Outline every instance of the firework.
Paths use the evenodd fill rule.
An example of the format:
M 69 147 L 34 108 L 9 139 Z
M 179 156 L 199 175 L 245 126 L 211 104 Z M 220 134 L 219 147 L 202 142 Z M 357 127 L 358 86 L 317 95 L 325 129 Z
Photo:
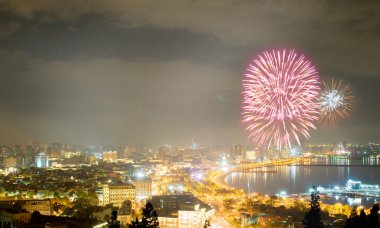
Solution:
M 291 148 L 291 143 L 294 141 L 300 144 L 300 137 L 310 138 L 309 131 L 315 128 L 314 122 L 319 119 L 317 99 L 320 93 L 320 85 L 319 76 L 315 68 L 310 61 L 307 61 L 303 55 L 299 55 L 293 50 L 284 50 L 280 51 L 264 52 L 251 62 L 246 71 L 243 81 L 243 103 L 242 110 L 243 122 L 246 126 L 246 130 L 250 139 L 255 143 L 269 146 L 274 145 L 278 148 L 285 147 Z
M 340 80 L 337 83 L 332 77 L 331 82 L 332 83 L 324 81 L 323 84 L 321 94 L 318 100 L 320 107 L 321 116 L 320 121 L 325 124 L 332 125 L 338 121 L 347 118 L 351 112 L 354 106 L 355 100 L 351 87 L 347 84 Z

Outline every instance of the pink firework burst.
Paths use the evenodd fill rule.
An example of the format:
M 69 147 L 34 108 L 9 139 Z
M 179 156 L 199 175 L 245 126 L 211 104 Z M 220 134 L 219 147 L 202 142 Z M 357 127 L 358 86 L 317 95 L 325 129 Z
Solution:
M 300 136 L 310 139 L 309 130 L 316 128 L 314 122 L 318 120 L 318 104 L 316 100 L 320 93 L 320 83 L 318 73 L 310 61 L 307 61 L 303 55 L 298 54 L 293 50 L 274 51 L 270 52 L 265 52 L 260 55 L 250 63 L 246 71 L 243 81 L 243 122 L 246 126 L 246 130 L 250 139 L 255 143 L 269 146 L 274 145 L 278 148 L 286 147 L 291 148 L 291 143 L 295 140 L 300 146 Z

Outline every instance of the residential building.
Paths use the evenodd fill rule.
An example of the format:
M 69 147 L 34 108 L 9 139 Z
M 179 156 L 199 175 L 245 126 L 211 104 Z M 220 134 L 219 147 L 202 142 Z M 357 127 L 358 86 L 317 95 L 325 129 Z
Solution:
M 10 209 L 0 210 L 0 225 L 4 223 L 10 224 L 9 228 L 10 227 L 18 227 L 23 225 L 29 223 L 29 222 L 31 218 L 31 212 L 21 209 L 22 210 Z
M 133 185 L 135 186 L 136 192 L 136 201 L 138 202 L 143 201 L 149 198 L 151 198 L 152 194 L 152 180 L 148 178 L 149 179 L 140 179 L 142 180 L 137 179 L 133 181 Z
M 193 195 L 161 195 L 159 196 L 153 196 L 151 202 L 154 208 L 157 212 L 159 216 L 158 219 L 161 228 L 167 228 L 171 227 L 186 228 L 191 227 L 198 228 L 203 228 L 206 220 L 210 221 L 215 212 L 215 211 L 210 205 L 206 204 L 197 198 Z
M 112 204 L 117 207 L 121 207 L 123 202 L 127 200 L 129 200 L 133 203 L 131 204 L 134 205 L 136 197 L 136 191 L 135 186 L 128 184 L 117 184 L 113 185 L 103 185 L 103 205 Z

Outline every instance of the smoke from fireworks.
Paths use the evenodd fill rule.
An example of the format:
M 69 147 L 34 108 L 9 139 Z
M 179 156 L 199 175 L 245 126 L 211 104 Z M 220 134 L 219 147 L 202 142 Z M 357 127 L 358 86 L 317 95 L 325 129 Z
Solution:
M 320 121 L 325 124 L 332 125 L 338 121 L 347 118 L 350 114 L 354 106 L 355 100 L 351 87 L 347 84 L 340 80 L 336 83 L 332 77 L 331 83 L 324 80 L 321 93 L 319 100 L 318 100 L 320 107 L 321 116 Z
M 285 146 L 291 148 L 292 141 L 296 141 L 300 145 L 300 135 L 309 139 L 309 129 L 315 129 L 314 122 L 320 117 L 317 111 L 318 105 L 316 101 L 320 93 L 320 85 L 319 76 L 315 68 L 310 61 L 307 61 L 303 55 L 299 55 L 293 50 L 283 50 L 281 51 L 264 52 L 251 62 L 245 74 L 243 81 L 243 123 L 245 123 L 249 138 L 255 143 L 268 146 L 275 145 L 280 148 Z

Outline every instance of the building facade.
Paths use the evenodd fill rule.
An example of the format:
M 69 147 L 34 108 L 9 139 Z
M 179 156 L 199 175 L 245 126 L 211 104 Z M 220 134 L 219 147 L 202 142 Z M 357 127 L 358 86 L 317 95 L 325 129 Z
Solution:
M 103 196 L 103 205 L 112 204 L 117 207 L 121 207 L 123 202 L 127 200 L 131 201 L 133 206 L 135 204 L 136 194 L 136 189 L 133 185 L 125 184 L 120 184 L 116 185 L 103 185 L 103 192 L 102 190 Z
M 103 161 L 112 162 L 117 162 L 115 161 L 119 158 L 118 157 L 117 151 L 104 151 L 103 154 Z
M 43 215 L 53 215 L 53 207 L 52 203 L 50 199 L 45 199 L 43 200 L 28 200 L 24 201 L 24 205 L 23 208 L 28 211 L 31 212 L 38 211 Z
M 35 157 L 35 166 L 39 168 L 45 168 L 49 166 L 48 161 L 48 156 L 44 153 L 40 152 L 42 153 L 38 153 Z
M 161 195 L 159 196 L 153 196 L 151 202 L 153 206 L 159 215 L 158 220 L 161 228 L 169 228 L 173 227 L 184 228 L 203 228 L 206 220 L 210 221 L 215 212 L 213 208 L 192 195 Z
M 150 179 L 145 179 L 141 180 L 137 180 L 133 181 L 133 185 L 135 186 L 136 192 L 136 201 L 139 202 L 143 201 L 152 197 L 152 180 Z

